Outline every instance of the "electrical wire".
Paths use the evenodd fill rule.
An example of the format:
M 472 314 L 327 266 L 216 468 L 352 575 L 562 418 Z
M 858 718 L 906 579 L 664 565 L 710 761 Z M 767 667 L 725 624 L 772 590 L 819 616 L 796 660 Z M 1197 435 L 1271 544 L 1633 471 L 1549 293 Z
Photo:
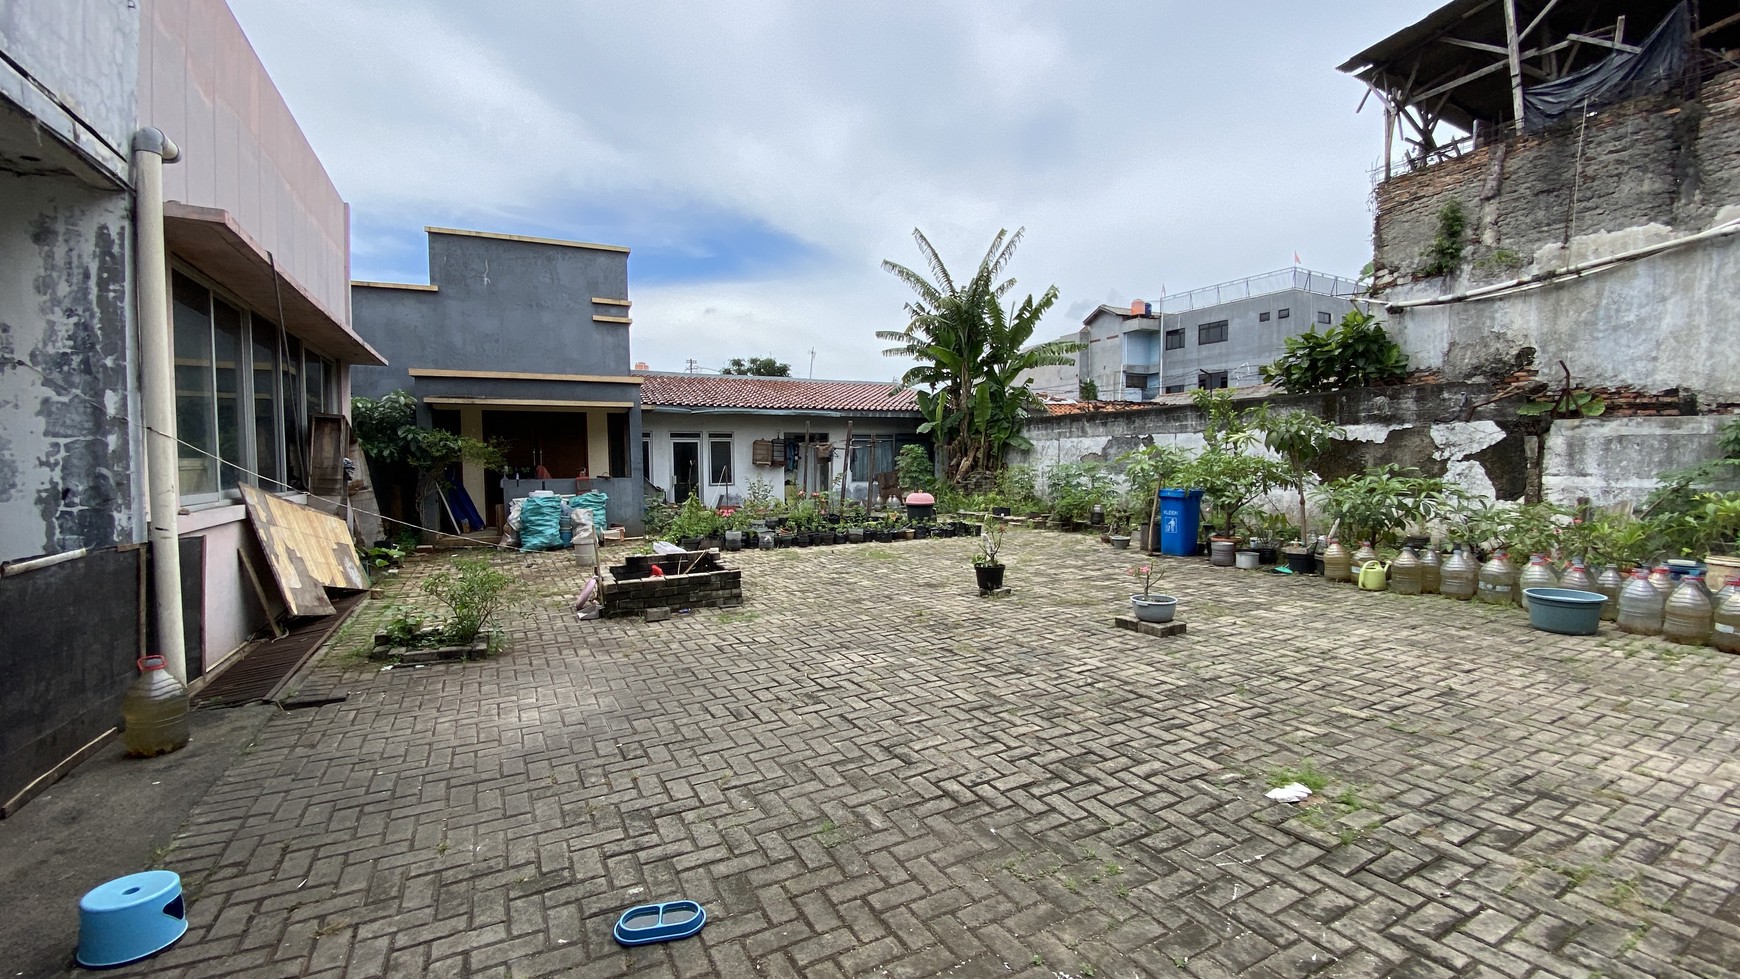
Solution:
M 160 431 L 147 424 L 140 424 L 143 430 L 156 436 L 169 439 L 178 445 L 218 463 L 221 471 L 225 467 L 249 477 L 258 485 L 275 485 L 285 491 L 302 493 L 338 505 L 344 505 L 356 513 L 377 518 L 383 522 L 395 524 L 440 538 L 461 536 L 357 507 L 353 504 L 298 488 L 283 480 L 266 476 L 238 463 L 233 462 L 175 435 Z M 124 427 L 130 427 L 134 424 L 131 419 L 117 414 L 100 401 L 82 392 L 74 391 L 72 395 L 91 404 L 106 417 Z M 7 362 L 8 366 L 28 369 L 50 382 L 55 381 L 49 374 L 33 364 L 14 357 Z M 323 542 L 334 545 L 356 546 L 353 538 L 329 538 L 316 533 L 310 535 Z M 463 539 L 504 551 L 520 553 L 519 548 L 467 537 Z

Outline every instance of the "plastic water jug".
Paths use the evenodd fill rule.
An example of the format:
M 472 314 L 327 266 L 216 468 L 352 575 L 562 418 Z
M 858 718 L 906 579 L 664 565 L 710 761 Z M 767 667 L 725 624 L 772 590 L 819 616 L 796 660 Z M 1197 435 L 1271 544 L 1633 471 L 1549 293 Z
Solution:
M 139 660 L 140 675 L 123 695 L 122 708 L 124 726 L 123 739 L 129 755 L 148 757 L 175 751 L 188 743 L 190 737 L 188 720 L 189 702 L 186 688 L 166 671 L 164 657 L 151 654 Z

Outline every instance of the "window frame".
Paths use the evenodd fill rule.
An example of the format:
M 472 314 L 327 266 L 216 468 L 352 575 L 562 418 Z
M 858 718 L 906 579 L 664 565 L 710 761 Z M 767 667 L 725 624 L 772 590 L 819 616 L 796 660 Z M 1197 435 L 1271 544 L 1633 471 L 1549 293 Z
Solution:
M 1230 385 L 1230 373 L 1227 369 L 1218 371 L 1198 371 L 1197 388 L 1214 390 L 1227 389 Z M 1212 383 L 1217 380 L 1221 383 L 1216 384 Z
M 736 466 L 734 434 L 729 432 L 707 432 L 704 440 L 707 447 L 707 483 L 709 487 L 735 485 Z M 726 456 L 725 477 L 722 481 L 715 476 L 716 460 L 715 454 L 722 444 Z
M 1263 311 L 1258 313 L 1258 322 L 1269 322 L 1271 319 L 1271 313 L 1267 311 Z
M 1276 319 L 1286 319 L 1290 318 L 1290 308 L 1280 308 L 1276 314 Z
M 308 439 L 307 363 L 311 360 L 320 364 L 319 406 L 322 412 L 332 411 L 337 401 L 338 373 L 345 365 L 335 358 L 326 357 L 272 319 L 256 312 L 243 300 L 192 267 L 179 262 L 171 262 L 171 295 L 178 278 L 206 294 L 204 325 L 207 341 L 203 367 L 212 392 L 205 413 L 213 441 L 210 464 L 217 474 L 216 491 L 178 492 L 178 501 L 186 505 L 239 501 L 242 482 L 278 495 L 304 493 L 292 482 L 303 478 L 300 459 L 293 459 L 292 434 L 297 444 Z M 261 465 L 257 410 L 261 399 L 255 355 L 256 324 L 264 324 L 272 352 L 272 391 L 265 397 L 277 416 L 272 421 L 280 432 L 269 449 L 275 457 L 272 467 Z M 218 302 L 237 312 L 233 391 L 223 392 L 218 385 Z M 236 446 L 224 447 L 220 403 L 227 399 L 233 404 Z M 180 391 L 178 385 L 176 410 L 180 412 Z M 228 470 L 236 475 L 226 486 Z
M 1333 325 L 1333 318 L 1332 314 L 1326 311 L 1318 311 L 1316 314 L 1316 323 L 1320 325 Z
M 1229 333 L 1228 326 L 1228 321 L 1223 319 L 1198 324 L 1198 332 L 1197 345 L 1201 346 L 1227 342 Z M 1219 334 L 1212 339 L 1207 338 L 1217 333 Z
M 1180 350 L 1185 349 L 1186 344 L 1185 337 L 1185 331 L 1183 327 L 1166 330 L 1163 345 L 1163 351 Z M 1176 343 L 1173 342 L 1176 337 Z

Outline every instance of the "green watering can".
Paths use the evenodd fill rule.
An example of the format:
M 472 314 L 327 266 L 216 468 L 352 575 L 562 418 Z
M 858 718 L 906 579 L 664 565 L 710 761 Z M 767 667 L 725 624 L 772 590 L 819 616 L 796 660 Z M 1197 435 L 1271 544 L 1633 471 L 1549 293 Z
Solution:
M 1388 566 L 1385 562 L 1375 560 L 1366 562 L 1361 566 L 1357 576 L 1358 587 L 1362 590 L 1382 591 L 1387 589 L 1387 578 Z

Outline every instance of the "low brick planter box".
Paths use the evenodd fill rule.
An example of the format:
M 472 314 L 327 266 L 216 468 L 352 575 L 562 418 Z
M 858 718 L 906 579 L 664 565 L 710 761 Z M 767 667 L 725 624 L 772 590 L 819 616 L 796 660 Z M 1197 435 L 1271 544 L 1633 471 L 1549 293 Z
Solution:
M 611 567 L 612 580 L 601 583 L 599 597 L 602 618 L 638 616 L 649 610 L 740 606 L 743 598 L 741 571 L 723 566 L 715 556 L 704 552 L 687 552 L 678 554 L 653 556 L 648 560 L 635 560 L 632 565 Z M 651 575 L 650 566 L 658 566 L 663 575 Z

